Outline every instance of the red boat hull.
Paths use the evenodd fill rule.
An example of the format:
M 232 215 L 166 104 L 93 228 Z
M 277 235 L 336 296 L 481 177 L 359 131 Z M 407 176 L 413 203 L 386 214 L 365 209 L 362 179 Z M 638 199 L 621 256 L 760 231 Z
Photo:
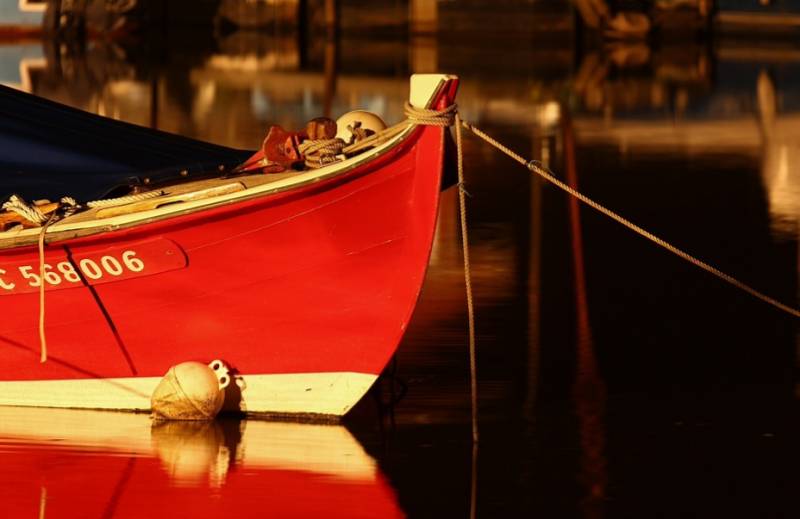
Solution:
M 310 185 L 119 230 L 47 245 L 45 260 L 60 281 L 46 290 L 46 332 L 49 354 L 47 363 L 39 363 L 39 296 L 35 277 L 40 259 L 35 247 L 0 251 L 0 307 L 6 324 L 0 333 L 0 355 L 5 367 L 0 384 L 0 404 L 147 409 L 150 388 L 171 366 L 184 361 L 222 359 L 241 376 L 242 396 L 234 405 L 251 412 L 343 414 L 363 394 L 394 353 L 413 311 L 427 267 L 435 225 L 441 180 L 445 129 L 422 126 L 386 153 L 343 174 Z M 90 390 L 126 393 L 97 401 L 81 401 L 92 380 L 110 383 Z M 337 392 L 347 385 L 349 395 L 320 394 L 317 406 L 313 396 L 296 393 L 325 392 L 325 385 Z M 52 384 L 56 381 L 84 381 L 82 385 Z M 273 376 L 268 388 L 261 383 Z

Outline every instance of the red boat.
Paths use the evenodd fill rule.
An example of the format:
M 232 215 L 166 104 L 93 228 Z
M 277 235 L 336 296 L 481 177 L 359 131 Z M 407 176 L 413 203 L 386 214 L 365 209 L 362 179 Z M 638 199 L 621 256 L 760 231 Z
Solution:
M 78 518 L 207 517 L 356 518 L 361 517 L 404 518 L 393 489 L 375 461 L 343 426 L 254 421 L 235 421 L 154 423 L 144 415 L 79 410 L 6 408 L 0 410 L 0 513 L 4 518 Z
M 364 153 L 318 169 L 289 173 L 211 178 L 168 185 L 157 197 L 113 207 L 97 207 L 68 216 L 46 229 L 44 258 L 46 317 L 44 324 L 49 354 L 47 362 L 39 363 L 40 259 L 37 244 L 41 228 L 0 232 L 0 308 L 4 324 L 0 333 L 0 360 L 4 366 L 0 382 L 0 405 L 138 410 L 149 410 L 151 393 L 169 367 L 184 361 L 222 359 L 237 374 L 237 384 L 227 389 L 226 405 L 249 413 L 343 415 L 362 397 L 393 355 L 410 319 L 423 282 L 432 244 L 442 176 L 446 128 L 410 125 L 398 135 Z M 412 76 L 410 101 L 413 106 L 441 109 L 453 104 L 458 80 L 441 74 Z

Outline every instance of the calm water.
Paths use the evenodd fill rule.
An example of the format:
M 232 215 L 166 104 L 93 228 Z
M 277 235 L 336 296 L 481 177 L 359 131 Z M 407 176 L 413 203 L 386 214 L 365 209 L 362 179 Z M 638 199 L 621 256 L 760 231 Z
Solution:
M 6 517 L 208 517 L 226 515 L 248 517 L 524 517 L 796 516 L 800 510 L 796 496 L 798 455 L 797 340 L 795 321 L 676 258 L 527 175 L 526 171 L 473 138 L 465 146 L 477 322 L 481 441 L 477 453 L 471 447 L 465 303 L 454 191 L 444 193 L 435 246 L 422 298 L 393 368 L 340 426 L 221 421 L 215 424 L 153 426 L 146 416 L 56 411 L 0 410 L 0 512 Z M 116 43 L 31 41 L 0 43 L 0 82 L 97 113 L 230 146 L 257 148 L 270 123 L 299 128 L 308 118 L 366 107 L 390 121 L 400 120 L 410 72 L 444 71 L 462 76 L 459 103 L 462 115 L 525 155 L 542 160 L 567 181 L 650 230 L 779 299 L 795 305 L 798 291 L 798 218 L 800 214 L 800 53 L 791 41 L 710 40 L 592 47 L 567 31 L 401 38 L 344 35 L 337 43 L 276 30 L 259 32 L 200 30 Z

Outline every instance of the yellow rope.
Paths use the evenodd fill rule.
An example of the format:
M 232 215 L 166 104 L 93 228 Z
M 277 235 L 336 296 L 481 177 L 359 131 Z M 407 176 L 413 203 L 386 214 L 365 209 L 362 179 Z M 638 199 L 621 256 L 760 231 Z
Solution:
M 475 327 L 474 320 L 474 306 L 471 277 L 468 236 L 466 200 L 466 193 L 464 184 L 461 120 L 459 114 L 454 112 L 457 155 L 460 220 L 463 254 L 464 273 L 468 314 L 470 371 L 471 389 L 472 431 L 473 442 L 478 443 L 477 410 L 477 391 Z
M 712 274 L 726 282 L 758 299 L 779 309 L 795 317 L 800 317 L 800 310 L 783 303 L 774 298 L 759 291 L 682 250 L 649 232 L 572 188 L 557 178 L 537 161 L 529 161 L 470 124 L 462 121 L 462 126 L 541 177 L 582 202 L 645 238 L 694 265 Z
M 404 106 L 404 113 L 407 117 L 407 121 L 414 124 L 428 125 L 432 126 L 447 127 L 452 126 L 458 115 L 457 105 L 453 104 L 442 110 L 438 110 L 414 107 L 407 101 Z
M 377 146 L 385 142 L 399 134 L 411 125 L 426 125 L 442 127 L 452 126 L 458 106 L 454 104 L 441 111 L 437 110 L 414 107 L 409 102 L 405 102 L 404 111 L 406 119 L 396 124 L 345 147 L 341 152 L 346 155 L 352 155 L 371 147 Z
M 353 155 L 369 148 L 380 145 L 399 134 L 409 126 L 409 121 L 405 120 L 404 121 L 389 127 L 343 148 L 342 153 L 348 156 Z
M 410 103 L 406 102 L 404 109 L 407 120 L 394 127 L 412 124 L 446 127 L 452 126 L 455 122 L 459 199 L 459 208 L 463 255 L 464 273 L 467 305 L 469 348 L 471 395 L 471 405 L 472 439 L 476 446 L 479 439 L 477 415 L 478 408 L 477 395 L 476 344 L 475 333 L 474 303 L 472 287 L 469 249 L 465 183 L 464 177 L 461 120 L 457 109 L 457 105 L 453 104 L 443 110 L 437 110 L 413 107 Z
M 47 490 L 46 487 L 41 487 L 40 500 L 39 519 L 45 519 L 46 517 Z
M 39 328 L 40 350 L 40 363 L 45 363 L 47 360 L 47 346 L 45 328 L 45 289 L 46 279 L 44 270 L 45 264 L 45 235 L 48 227 L 57 220 L 57 211 L 53 211 L 47 221 L 43 224 L 39 233 L 38 245 L 39 261 Z

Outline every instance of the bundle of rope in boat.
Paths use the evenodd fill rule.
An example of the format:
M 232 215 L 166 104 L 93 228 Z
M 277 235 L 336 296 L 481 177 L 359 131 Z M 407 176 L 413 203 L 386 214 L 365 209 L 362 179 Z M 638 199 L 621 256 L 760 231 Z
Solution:
M 384 143 L 396 136 L 408 128 L 409 124 L 447 127 L 453 125 L 457 112 L 457 106 L 453 105 L 441 111 L 436 110 L 415 108 L 407 101 L 404 108 L 406 119 L 392 126 L 377 132 L 371 132 L 361 127 L 357 121 L 347 126 L 347 130 L 353 135 L 352 142 L 345 142 L 342 138 L 320 139 L 307 139 L 298 145 L 298 149 L 305 159 L 305 165 L 310 168 L 315 169 L 343 160 L 348 157 Z

